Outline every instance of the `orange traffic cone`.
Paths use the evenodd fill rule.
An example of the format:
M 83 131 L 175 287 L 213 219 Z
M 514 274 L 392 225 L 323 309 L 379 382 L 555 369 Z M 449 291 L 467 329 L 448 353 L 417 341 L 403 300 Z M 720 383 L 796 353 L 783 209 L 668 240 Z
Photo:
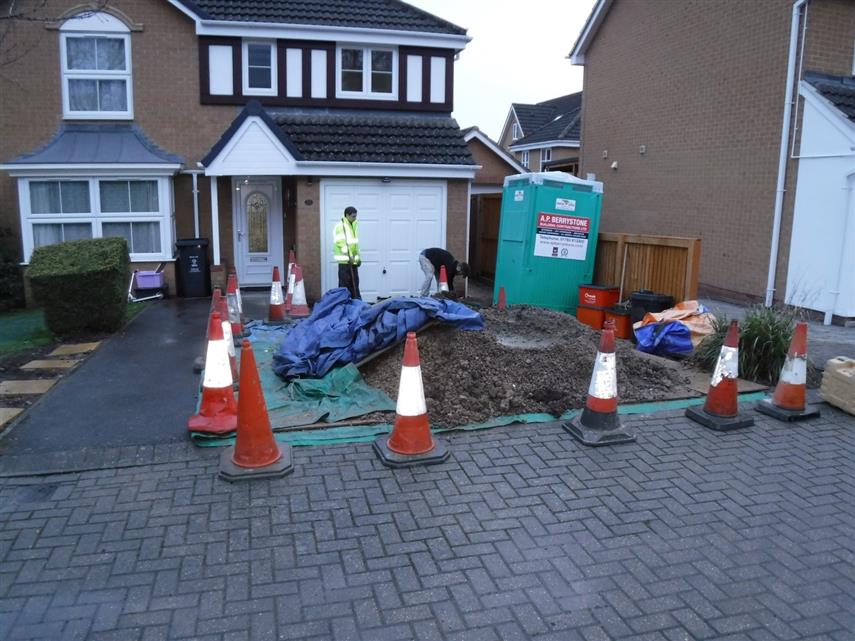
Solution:
M 208 332 L 208 343 L 199 412 L 188 420 L 188 430 L 218 434 L 234 431 L 237 426 L 237 407 L 232 387 L 232 378 L 228 358 L 228 350 L 222 329 L 222 321 L 219 313 L 215 310 L 210 316 Z
M 295 318 L 309 316 L 310 312 L 306 299 L 304 282 L 301 267 L 295 263 L 293 267 L 294 289 L 291 304 L 290 315 Z
M 739 330 L 737 321 L 733 320 L 730 324 L 714 371 L 706 400 L 703 408 L 689 407 L 684 414 L 689 418 L 711 429 L 719 431 L 728 431 L 753 425 L 755 420 L 751 417 L 739 416 L 737 395 Z
M 286 292 L 284 309 L 286 314 L 290 314 L 292 303 L 294 280 L 293 268 L 296 263 L 295 251 L 289 250 L 288 264 L 286 274 Z
M 498 303 L 497 307 L 499 311 L 504 311 L 507 305 L 506 294 L 503 285 L 499 290 L 498 299 Z
M 762 413 L 784 421 L 794 421 L 820 415 L 818 407 L 806 405 L 807 347 L 807 323 L 799 322 L 796 326 L 789 348 L 786 360 L 780 374 L 779 381 L 771 399 L 764 399 L 757 404 L 756 409 Z
M 600 446 L 634 442 L 637 436 L 625 431 L 622 426 L 617 412 L 618 404 L 614 323 L 607 320 L 603 329 L 586 400 L 586 404 L 581 414 L 562 425 L 565 430 L 586 446 Z
M 445 265 L 441 265 L 440 268 L 438 287 L 438 290 L 440 293 L 445 292 L 449 292 L 449 289 L 447 273 Z
M 253 352 L 249 340 L 243 339 L 241 348 L 240 393 L 238 401 L 236 442 L 221 454 L 219 476 L 229 482 L 251 478 L 278 478 L 293 472 L 293 466 L 290 446 L 286 444 L 280 446 L 274 438 L 260 382 Z
M 236 385 L 238 381 L 238 372 L 235 347 L 234 340 L 231 329 L 231 324 L 228 320 L 228 312 L 226 299 L 222 297 L 221 289 L 215 287 L 212 297 L 212 309 L 220 314 L 223 335 L 227 345 L 233 381 Z
M 285 304 L 279 270 L 278 266 L 274 266 L 273 270 L 268 317 L 268 324 L 282 324 L 285 319 Z
M 405 347 L 396 408 L 396 420 L 391 435 L 380 436 L 374 441 L 373 446 L 382 463 L 388 467 L 397 468 L 421 464 L 437 464 L 446 460 L 450 453 L 444 440 L 432 437 L 428 419 L 422 381 L 417 341 L 415 332 L 408 332 Z
M 240 309 L 238 301 L 237 275 L 233 273 L 229 275 L 227 283 L 226 299 L 228 310 L 228 319 L 232 327 L 232 333 L 234 337 L 243 337 L 243 332 Z
M 235 295 L 237 303 L 238 314 L 241 319 L 243 318 L 243 313 L 242 300 L 240 288 L 235 268 L 232 266 L 229 270 L 229 278 L 234 277 L 235 285 Z

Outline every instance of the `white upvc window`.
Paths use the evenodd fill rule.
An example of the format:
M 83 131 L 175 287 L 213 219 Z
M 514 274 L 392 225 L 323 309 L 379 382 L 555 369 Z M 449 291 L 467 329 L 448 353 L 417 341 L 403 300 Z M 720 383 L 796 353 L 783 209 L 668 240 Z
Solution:
M 133 96 L 130 34 L 126 26 L 115 18 L 106 14 L 93 14 L 79 20 L 71 18 L 64 23 L 60 30 L 60 58 L 62 83 L 63 116 L 67 119 L 133 119 Z
M 20 200 L 25 257 L 28 262 L 34 248 L 64 241 L 87 238 L 122 237 L 127 239 L 131 261 L 163 260 L 171 258 L 171 194 L 169 190 L 169 178 L 163 177 L 126 178 L 100 177 L 79 178 L 47 177 L 20 179 L 21 196 Z
M 529 152 L 530 151 L 526 150 L 521 152 L 521 163 L 526 169 L 527 167 L 528 169 L 530 160 L 529 156 Z
M 512 125 L 512 140 L 516 140 L 520 138 L 520 127 L 518 123 L 514 122 Z
M 543 148 L 541 151 L 541 163 L 549 162 L 552 158 L 552 148 Z
M 340 46 L 336 53 L 336 83 L 337 97 L 365 98 L 369 99 L 392 100 L 397 98 L 398 52 L 394 49 L 348 46 Z
M 244 40 L 242 44 L 242 89 L 244 95 L 276 96 L 278 91 L 277 68 L 277 49 L 275 42 Z

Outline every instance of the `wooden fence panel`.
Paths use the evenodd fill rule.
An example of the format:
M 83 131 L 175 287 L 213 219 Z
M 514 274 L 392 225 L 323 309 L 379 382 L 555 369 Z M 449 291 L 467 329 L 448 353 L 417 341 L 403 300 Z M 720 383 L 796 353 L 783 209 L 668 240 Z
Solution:
M 697 239 L 661 236 L 650 236 L 630 234 L 600 233 L 598 240 L 594 282 L 601 285 L 620 286 L 623 279 L 623 299 L 626 300 L 631 292 L 643 289 L 673 296 L 676 302 L 697 298 L 701 240 Z

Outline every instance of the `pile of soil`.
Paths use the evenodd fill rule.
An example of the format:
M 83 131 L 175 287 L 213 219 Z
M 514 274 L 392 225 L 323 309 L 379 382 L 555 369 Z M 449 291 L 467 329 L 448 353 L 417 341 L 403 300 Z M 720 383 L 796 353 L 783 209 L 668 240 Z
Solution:
M 420 331 L 418 340 L 424 389 L 432 426 L 453 427 L 507 415 L 545 412 L 558 417 L 567 410 L 584 406 L 600 335 L 568 314 L 529 306 L 512 306 L 501 312 L 494 308 L 481 309 L 486 325 L 484 331 L 462 331 L 442 324 Z M 637 352 L 628 341 L 619 340 L 617 348 L 618 391 L 621 402 L 640 402 L 697 395 L 688 388 L 689 382 L 679 363 Z M 403 351 L 402 343 L 359 368 L 368 383 L 385 391 L 394 400 L 397 396 Z

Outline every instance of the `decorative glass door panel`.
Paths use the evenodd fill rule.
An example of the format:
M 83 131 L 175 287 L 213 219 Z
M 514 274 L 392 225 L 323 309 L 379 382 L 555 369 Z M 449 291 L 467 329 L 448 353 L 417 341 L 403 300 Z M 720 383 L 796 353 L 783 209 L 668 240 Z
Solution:
M 268 224 L 269 214 L 269 200 L 262 194 L 257 192 L 250 195 L 247 201 L 247 222 L 248 250 L 250 254 L 257 253 L 267 254 L 268 250 L 268 246 L 269 228 Z
M 283 231 L 281 203 L 279 190 L 280 178 L 252 178 L 235 182 L 235 261 L 240 282 L 247 285 L 270 285 L 273 266 L 283 267 Z

